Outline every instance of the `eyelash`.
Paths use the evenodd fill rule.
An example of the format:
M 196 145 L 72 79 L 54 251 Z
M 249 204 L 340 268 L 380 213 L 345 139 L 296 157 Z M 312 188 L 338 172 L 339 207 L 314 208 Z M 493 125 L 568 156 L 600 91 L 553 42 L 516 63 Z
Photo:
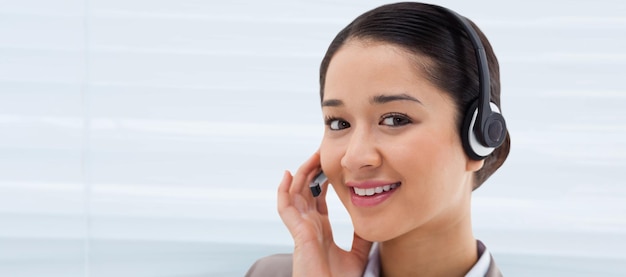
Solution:
M 341 121 L 347 123 L 349 128 L 349 123 L 346 121 L 342 119 L 337 117 L 336 117 L 329 116 L 325 117 L 325 125 L 327 125 L 328 126 L 330 130 L 337 131 L 342 130 L 340 129 L 333 129 L 332 126 L 333 122 L 337 121 Z
M 388 125 L 386 126 L 394 127 L 398 127 L 413 123 L 413 122 L 407 114 L 401 113 L 389 113 L 382 116 L 379 122 L 379 124 L 382 124 L 383 121 L 390 118 L 399 118 L 406 122 L 396 125 Z
M 380 119 L 379 124 L 394 128 L 395 127 L 399 127 L 413 123 L 413 122 L 407 114 L 401 113 L 390 113 L 383 115 Z M 325 125 L 329 126 L 330 130 L 338 131 L 350 127 L 350 123 L 338 117 L 326 116 L 324 122 L 325 120 Z M 403 122 L 399 124 L 395 125 L 389 125 L 383 124 L 384 121 L 391 118 L 400 118 Z M 347 127 L 341 126 L 345 128 L 337 128 L 333 129 L 333 123 L 337 121 L 341 121 L 340 123 L 344 123 L 348 125 Z

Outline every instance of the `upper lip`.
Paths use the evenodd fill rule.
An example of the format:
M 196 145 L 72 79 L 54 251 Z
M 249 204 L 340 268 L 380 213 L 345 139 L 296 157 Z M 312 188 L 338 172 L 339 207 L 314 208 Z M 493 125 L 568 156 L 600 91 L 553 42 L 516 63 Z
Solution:
M 367 180 L 369 181 L 364 181 L 360 182 L 352 181 L 346 182 L 346 186 L 351 187 L 363 188 L 363 189 L 380 187 L 388 185 L 400 183 L 399 181 L 392 181 L 372 180 Z

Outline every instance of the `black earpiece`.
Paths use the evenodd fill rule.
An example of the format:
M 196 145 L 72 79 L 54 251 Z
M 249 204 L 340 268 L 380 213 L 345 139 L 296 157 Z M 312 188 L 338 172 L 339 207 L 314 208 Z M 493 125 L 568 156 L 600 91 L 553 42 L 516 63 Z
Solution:
M 461 135 L 464 149 L 469 157 L 475 160 L 481 160 L 485 158 L 504 142 L 507 134 L 506 124 L 505 120 L 496 104 L 490 101 L 490 77 L 486 52 L 478 34 L 465 18 L 451 10 L 444 8 L 449 13 L 461 24 L 473 45 L 477 59 L 479 82 L 479 98 L 473 103 L 470 106 L 466 113 L 461 131 Z
M 323 171 L 320 171 L 314 178 L 312 182 L 309 185 L 309 187 L 313 196 L 313 197 L 317 197 L 321 194 L 322 190 L 321 186 L 326 182 L 329 180 Z

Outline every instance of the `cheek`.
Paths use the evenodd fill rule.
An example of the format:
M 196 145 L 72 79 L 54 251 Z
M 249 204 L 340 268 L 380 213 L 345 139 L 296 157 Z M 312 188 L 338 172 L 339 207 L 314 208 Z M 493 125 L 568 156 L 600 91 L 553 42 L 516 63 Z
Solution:
M 320 148 L 320 160 L 322 169 L 330 180 L 331 184 L 341 184 L 341 165 L 342 149 L 335 143 L 328 142 L 327 139 L 323 139 Z
M 459 140 L 455 134 L 445 133 L 435 137 L 424 138 L 423 145 L 430 146 L 423 150 L 423 157 L 417 166 L 420 167 L 420 175 L 425 178 L 423 180 L 428 187 L 424 188 L 431 197 L 432 205 L 441 205 L 445 206 L 459 197 L 461 192 L 465 191 L 463 184 L 465 180 L 465 156 Z
M 322 169 L 329 179 L 329 183 L 332 185 L 335 192 L 345 207 L 348 207 L 350 202 L 350 192 L 348 188 L 342 184 L 345 182 L 344 177 L 343 168 L 341 165 L 341 160 L 345 151 L 345 147 L 335 140 L 329 141 L 327 139 L 323 139 L 320 148 L 320 160 Z
M 424 129 L 415 132 L 415 134 L 406 136 L 404 140 L 397 142 L 390 150 L 387 154 L 387 160 L 396 164 L 392 167 L 402 168 L 403 173 L 415 172 L 406 177 L 416 177 L 428 183 L 438 183 L 463 171 L 464 165 L 463 160 L 464 156 L 460 141 L 456 134 L 444 131 L 440 128 L 434 128 L 429 132 Z

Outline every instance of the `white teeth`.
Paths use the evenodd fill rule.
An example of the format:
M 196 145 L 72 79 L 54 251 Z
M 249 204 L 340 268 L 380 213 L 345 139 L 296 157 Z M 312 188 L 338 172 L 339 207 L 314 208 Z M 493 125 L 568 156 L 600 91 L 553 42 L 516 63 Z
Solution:
M 392 184 L 373 188 L 366 188 L 368 189 L 353 187 L 355 194 L 356 194 L 360 196 L 372 196 L 372 195 L 384 192 L 389 191 L 397 187 L 399 185 L 396 183 Z
M 362 189 L 354 187 L 354 190 L 355 194 L 359 195 L 360 196 L 365 196 L 366 194 L 366 190 L 364 189 Z

